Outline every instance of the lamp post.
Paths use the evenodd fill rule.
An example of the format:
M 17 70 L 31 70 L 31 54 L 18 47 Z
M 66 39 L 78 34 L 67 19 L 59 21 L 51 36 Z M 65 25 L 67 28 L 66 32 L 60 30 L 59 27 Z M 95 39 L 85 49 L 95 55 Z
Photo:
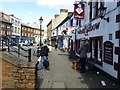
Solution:
M 43 21 L 42 16 L 41 16 L 39 20 L 40 22 L 40 44 L 41 42 L 41 36 L 42 24 Z

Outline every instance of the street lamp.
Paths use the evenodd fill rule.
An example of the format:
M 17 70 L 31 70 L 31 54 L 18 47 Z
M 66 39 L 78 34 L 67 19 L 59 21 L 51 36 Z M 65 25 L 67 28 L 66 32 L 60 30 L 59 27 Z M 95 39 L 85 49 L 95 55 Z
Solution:
M 41 16 L 39 20 L 40 22 L 40 44 L 41 42 L 41 36 L 42 24 L 43 21 L 42 16 Z
M 103 17 L 105 16 L 107 7 L 104 7 L 104 6 L 101 2 L 100 7 L 98 10 L 100 18 L 106 20 L 108 23 L 109 21 L 109 17 L 105 18 Z

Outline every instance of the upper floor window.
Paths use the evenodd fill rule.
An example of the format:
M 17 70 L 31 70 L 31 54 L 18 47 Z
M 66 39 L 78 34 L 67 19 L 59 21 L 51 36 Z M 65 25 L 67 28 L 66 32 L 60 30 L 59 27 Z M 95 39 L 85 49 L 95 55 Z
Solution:
M 20 21 L 18 21 L 18 25 L 20 25 Z
M 117 4 L 117 6 L 120 6 L 120 1 L 118 1 Z
M 11 19 L 11 23 L 14 23 L 14 19 Z
M 97 18 L 96 17 L 98 14 L 98 2 L 93 2 L 93 18 Z
M 90 19 L 89 17 L 90 20 L 96 18 L 98 15 L 98 0 L 94 1 L 96 2 L 90 2 L 90 11 L 89 15 Z
M 17 24 L 17 20 L 15 20 L 15 24 Z

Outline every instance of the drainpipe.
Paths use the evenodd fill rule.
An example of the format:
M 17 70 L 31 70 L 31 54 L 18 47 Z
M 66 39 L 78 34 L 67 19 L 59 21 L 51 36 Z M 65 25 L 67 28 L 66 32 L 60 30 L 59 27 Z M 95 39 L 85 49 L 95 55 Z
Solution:
M 118 71 L 118 82 L 120 86 L 120 71 Z M 118 23 L 118 29 L 120 30 L 120 23 Z M 118 12 L 120 12 L 120 7 L 118 7 Z M 120 38 L 119 38 L 119 47 L 120 47 Z M 118 58 L 120 60 L 120 55 L 118 56 Z M 117 62 L 120 63 L 120 61 Z M 120 13 L 119 14 L 120 14 Z

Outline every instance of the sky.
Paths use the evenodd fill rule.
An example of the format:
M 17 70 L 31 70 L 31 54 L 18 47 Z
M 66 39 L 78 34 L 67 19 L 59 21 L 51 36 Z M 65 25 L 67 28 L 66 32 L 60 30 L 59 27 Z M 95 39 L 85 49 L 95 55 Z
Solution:
M 73 12 L 74 8 L 74 5 L 73 5 L 75 1 L 75 0 L 0 0 L 0 11 L 1 11 L 9 15 L 9 14 L 13 14 L 16 17 L 20 19 L 22 19 L 20 20 L 24 23 L 31 23 L 31 24 L 35 22 L 38 24 L 39 27 L 39 19 L 41 15 L 43 19 L 42 28 L 45 29 L 46 29 L 46 25 L 50 22 L 51 19 L 53 19 L 55 14 L 60 14 L 60 9 L 68 9 L 69 12 Z M 78 1 L 80 0 L 77 0 Z

